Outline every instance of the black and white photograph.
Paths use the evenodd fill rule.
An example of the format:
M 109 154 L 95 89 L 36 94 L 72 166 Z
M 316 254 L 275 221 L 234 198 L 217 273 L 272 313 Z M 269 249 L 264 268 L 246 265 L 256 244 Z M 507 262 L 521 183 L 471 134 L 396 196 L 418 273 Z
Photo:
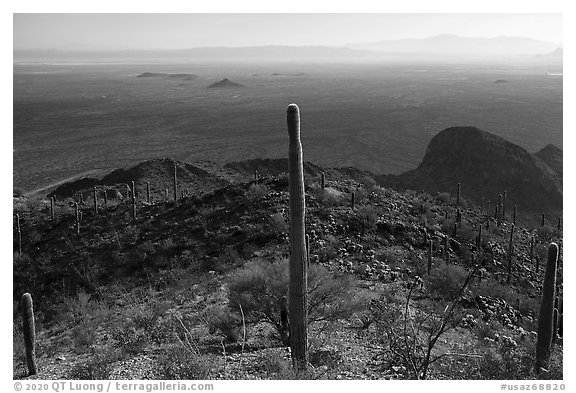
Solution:
M 63 381 L 61 390 L 101 391 L 95 381 L 122 392 L 120 380 L 157 382 L 156 390 L 218 390 L 218 380 L 380 381 L 369 388 L 382 390 L 395 381 L 514 381 L 485 390 L 570 390 L 564 365 L 563 138 L 563 27 L 562 12 L 385 12 L 342 12 L 293 10 L 234 12 L 141 12 L 134 6 L 130 12 L 13 12 L 12 17 L 12 103 L 12 277 L 5 286 L 12 289 L 12 389 L 42 390 L 42 381 Z

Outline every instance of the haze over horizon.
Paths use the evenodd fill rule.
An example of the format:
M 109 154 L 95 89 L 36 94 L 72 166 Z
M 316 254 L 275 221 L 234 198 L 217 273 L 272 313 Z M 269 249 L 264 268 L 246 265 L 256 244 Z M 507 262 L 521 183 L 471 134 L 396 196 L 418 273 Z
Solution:
M 304 46 L 352 47 L 356 45 L 391 40 L 422 39 L 444 35 L 453 35 L 470 38 L 519 37 L 550 43 L 562 47 L 562 14 L 557 14 L 14 14 L 13 50 L 76 50 L 87 51 L 110 50 L 173 50 L 206 47 Z

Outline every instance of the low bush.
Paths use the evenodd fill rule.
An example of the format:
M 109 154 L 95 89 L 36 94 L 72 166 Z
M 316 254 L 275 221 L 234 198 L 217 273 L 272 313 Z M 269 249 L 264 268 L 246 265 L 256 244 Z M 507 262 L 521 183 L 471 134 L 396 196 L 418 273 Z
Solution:
M 181 347 L 167 348 L 158 358 L 158 379 L 173 380 L 202 380 L 211 379 L 212 374 L 212 370 L 215 366 L 215 362 L 210 356 L 197 354 Z
M 452 299 L 459 295 L 461 289 L 468 275 L 468 273 L 465 268 L 457 265 L 451 265 L 444 263 L 432 270 L 430 277 L 428 279 L 428 287 L 431 293 L 432 294 L 445 299 Z
M 238 315 L 242 312 L 247 323 L 265 322 L 274 326 L 280 340 L 286 343 L 288 335 L 287 312 L 288 282 L 288 260 L 282 260 L 271 263 L 264 261 L 255 261 L 247 263 L 241 270 L 236 273 L 228 284 L 228 299 L 231 310 Z M 353 280 L 350 275 L 342 274 L 333 274 L 320 265 L 311 265 L 308 274 L 308 319 L 310 324 L 323 322 L 329 323 L 348 318 L 365 307 L 365 300 L 357 291 Z

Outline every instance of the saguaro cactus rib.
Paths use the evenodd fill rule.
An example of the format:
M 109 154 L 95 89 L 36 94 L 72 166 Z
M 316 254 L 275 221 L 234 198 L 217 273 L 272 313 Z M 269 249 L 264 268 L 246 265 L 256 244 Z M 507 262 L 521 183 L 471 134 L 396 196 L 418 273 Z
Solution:
M 289 261 L 289 274 L 290 278 L 289 289 L 289 307 L 290 341 L 293 363 L 297 370 L 306 370 L 308 361 L 307 346 L 307 270 L 305 232 L 305 200 L 302 147 L 300 137 L 300 118 L 299 109 L 296 104 L 289 104 L 287 111 L 287 122 L 289 137 L 289 183 L 290 205 L 290 233 L 291 251 Z

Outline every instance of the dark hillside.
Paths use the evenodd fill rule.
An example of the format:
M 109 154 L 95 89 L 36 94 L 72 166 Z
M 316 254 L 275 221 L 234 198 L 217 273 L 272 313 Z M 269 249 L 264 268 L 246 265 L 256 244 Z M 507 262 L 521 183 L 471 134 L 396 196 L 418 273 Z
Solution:
M 421 164 L 416 169 L 397 176 L 385 176 L 380 178 L 381 183 L 404 189 L 424 190 L 431 193 L 448 192 L 455 195 L 457 183 L 461 183 L 463 197 L 478 204 L 482 197 L 493 204 L 498 200 L 498 195 L 506 190 L 508 207 L 517 204 L 522 211 L 534 214 L 544 213 L 558 214 L 562 209 L 562 178 L 540 159 L 520 147 L 497 136 L 473 127 L 452 127 L 444 130 L 431 139 Z
M 549 144 L 539 151 L 534 154 L 551 168 L 562 178 L 563 176 L 563 150 L 551 144 Z

